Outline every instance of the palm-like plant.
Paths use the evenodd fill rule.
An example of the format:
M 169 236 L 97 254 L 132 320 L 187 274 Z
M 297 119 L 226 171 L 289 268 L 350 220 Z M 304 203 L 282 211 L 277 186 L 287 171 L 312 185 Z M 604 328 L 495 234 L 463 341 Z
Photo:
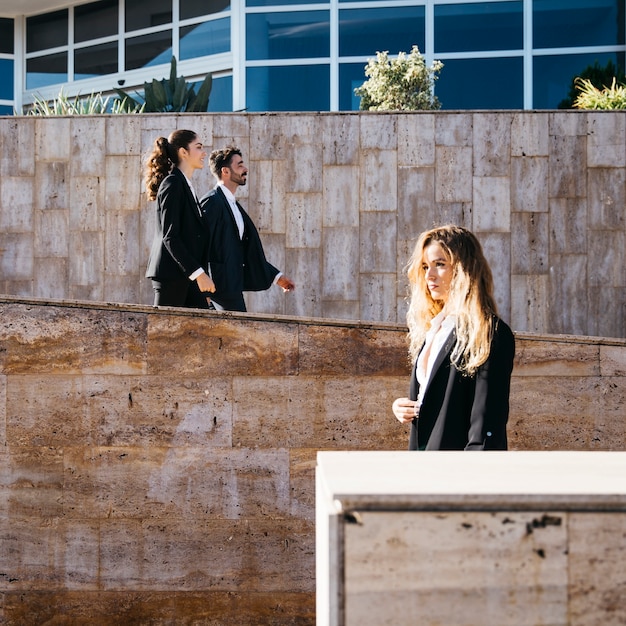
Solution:
M 576 78 L 576 85 L 579 91 L 579 94 L 574 102 L 574 107 L 580 109 L 596 109 L 603 110 L 626 109 L 626 85 L 622 84 L 617 84 L 616 78 L 613 76 L 611 87 L 604 87 L 601 90 L 594 86 L 590 79 Z

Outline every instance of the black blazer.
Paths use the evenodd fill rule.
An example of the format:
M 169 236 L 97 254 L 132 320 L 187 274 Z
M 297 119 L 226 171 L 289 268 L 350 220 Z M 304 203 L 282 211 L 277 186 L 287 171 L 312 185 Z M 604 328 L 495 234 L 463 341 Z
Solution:
M 150 253 L 146 276 L 162 282 L 187 278 L 200 267 L 206 270 L 208 233 L 202 218 L 199 206 L 183 174 L 178 168 L 174 167 L 171 173 L 162 181 L 157 194 L 157 226 Z
M 232 294 L 240 294 L 244 291 L 259 291 L 267 289 L 271 286 L 279 270 L 267 261 L 257 229 L 245 210 L 237 203 L 244 220 L 244 237 L 240 238 L 238 229 L 228 201 L 219 185 L 203 197 L 200 202 L 205 223 L 209 233 L 208 248 L 208 261 L 212 278 L 216 286 L 215 297 L 219 302 L 220 296 L 228 296 Z
M 510 382 L 515 351 L 514 335 L 508 325 L 496 317 L 494 334 L 488 359 L 472 377 L 461 374 L 449 360 L 456 341 L 454 330 L 437 357 L 423 397 L 419 417 L 413 420 L 410 435 L 409 450 L 507 450 L 506 426 L 509 413 Z M 419 386 L 415 374 L 416 363 L 413 369 L 410 388 L 410 399 L 417 400 Z

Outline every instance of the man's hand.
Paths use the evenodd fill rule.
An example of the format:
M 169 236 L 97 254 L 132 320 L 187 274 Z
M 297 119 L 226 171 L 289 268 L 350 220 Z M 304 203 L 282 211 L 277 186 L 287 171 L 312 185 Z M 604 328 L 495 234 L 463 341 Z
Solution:
M 195 279 L 201 292 L 208 292 L 212 293 L 216 291 L 215 285 L 211 277 L 207 273 L 202 273 Z
M 284 292 L 289 292 L 295 290 L 295 283 L 285 276 L 283 274 L 277 281 L 277 285 L 281 287 Z

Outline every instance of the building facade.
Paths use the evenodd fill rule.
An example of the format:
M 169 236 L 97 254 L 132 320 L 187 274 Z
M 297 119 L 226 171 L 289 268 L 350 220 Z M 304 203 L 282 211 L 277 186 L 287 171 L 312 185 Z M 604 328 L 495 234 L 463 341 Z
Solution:
M 554 109 L 568 96 L 572 79 L 589 66 L 612 64 L 622 71 L 625 65 L 625 0 L 484 0 L 477 2 L 448 0 L 100 0 L 88 3 L 59 0 L 4 0 L 0 6 L 0 114 L 12 114 L 37 97 L 52 98 L 62 91 L 67 95 L 110 94 L 118 86 L 131 93 L 142 88 L 143 82 L 168 76 L 171 57 L 177 57 L 180 76 L 200 80 L 210 71 L 214 78 L 209 111 L 348 111 L 360 108 L 353 90 L 365 81 L 364 64 L 379 51 L 388 51 L 391 57 L 417 44 L 428 65 L 439 59 L 445 64 L 434 89 L 444 109 Z

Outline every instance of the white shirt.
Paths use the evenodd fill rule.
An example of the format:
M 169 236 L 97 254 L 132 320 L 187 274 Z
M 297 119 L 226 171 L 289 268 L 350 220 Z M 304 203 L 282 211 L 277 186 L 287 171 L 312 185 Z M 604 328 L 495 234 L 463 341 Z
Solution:
M 426 335 L 424 346 L 418 357 L 416 371 L 416 377 L 419 384 L 419 392 L 417 400 L 419 406 L 421 406 L 422 401 L 426 387 L 431 375 L 434 364 L 440 352 L 455 326 L 456 319 L 454 315 L 447 315 L 442 310 L 431 322 L 431 327 Z
M 216 188 L 219 186 L 224 194 L 229 203 L 230 208 L 238 228 L 240 239 L 244 238 L 243 237 L 244 231 L 244 222 L 243 217 L 239 208 L 237 205 L 235 197 L 233 193 L 226 187 L 222 181 L 217 183 Z

